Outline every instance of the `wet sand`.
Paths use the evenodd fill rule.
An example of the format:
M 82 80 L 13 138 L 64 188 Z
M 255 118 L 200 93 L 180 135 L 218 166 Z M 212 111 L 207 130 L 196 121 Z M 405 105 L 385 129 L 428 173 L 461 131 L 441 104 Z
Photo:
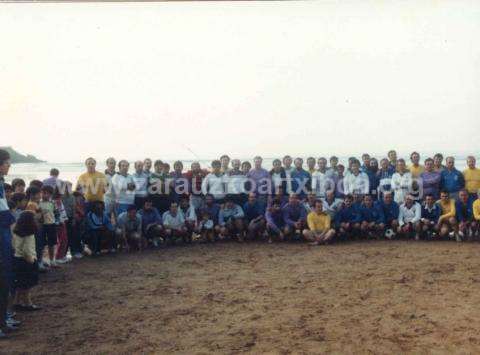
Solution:
M 480 350 L 480 244 L 445 242 L 375 242 L 342 243 L 325 247 L 310 247 L 304 244 L 241 244 L 232 243 L 179 247 L 142 253 L 82 259 L 44 276 L 35 293 L 36 302 L 45 308 L 40 312 L 18 315 L 24 322 L 23 329 L 8 340 L 0 342 L 0 353 L 177 353 L 181 354 L 240 353 L 367 353 L 474 353 Z

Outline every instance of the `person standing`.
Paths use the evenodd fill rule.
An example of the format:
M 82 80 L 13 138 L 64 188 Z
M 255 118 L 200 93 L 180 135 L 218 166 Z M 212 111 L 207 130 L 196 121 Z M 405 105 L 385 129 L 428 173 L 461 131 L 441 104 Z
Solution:
M 144 158 L 144 172 L 147 176 L 149 178 L 152 172 L 151 173 L 152 164 L 152 160 L 150 158 L 146 158 L 145 160 Z
M 465 187 L 465 182 L 463 174 L 455 168 L 455 161 L 454 157 L 446 157 L 446 167 L 441 172 L 441 180 L 440 185 L 442 190 L 444 190 L 448 192 L 451 198 L 458 200 L 459 195 L 459 191 Z
M 230 157 L 227 155 L 225 154 L 220 157 L 221 168 L 220 169 L 223 174 L 227 174 L 230 170 L 229 166 L 230 164 Z
M 253 190 L 247 192 L 255 192 L 258 200 L 265 204 L 267 203 L 269 194 L 271 193 L 271 178 L 269 173 L 266 169 L 262 168 L 262 164 L 263 160 L 259 155 L 254 158 L 254 168 L 247 174 L 247 178 L 251 180 L 251 183 L 255 185 Z
M 223 204 L 226 193 L 226 182 L 225 175 L 221 171 L 221 162 L 218 160 L 214 160 L 211 165 L 212 167 L 212 172 L 208 174 L 205 178 L 202 183 L 202 192 L 204 195 L 211 194 L 214 198 L 215 202 L 219 204 Z
M 311 176 L 309 172 L 303 169 L 303 158 L 296 158 L 294 162 L 295 168 L 291 173 L 291 194 L 295 194 L 297 198 L 304 199 L 309 191 L 311 191 Z
M 189 185 L 190 201 L 191 205 L 194 207 L 197 213 L 200 211 L 203 206 L 203 199 L 202 188 L 201 188 L 203 180 L 208 173 L 206 170 L 201 169 L 200 162 L 194 161 L 191 165 L 191 170 L 184 175 L 187 180 Z
M 106 177 L 107 183 L 106 191 L 104 195 L 105 210 L 108 215 L 113 215 L 115 211 L 115 199 L 114 190 L 112 187 L 112 179 L 116 173 L 115 169 L 116 165 L 116 161 L 112 156 L 106 160 L 106 164 L 107 168 L 105 169 L 104 173 Z
M 62 183 L 60 179 L 59 180 L 59 175 L 60 173 L 58 169 L 54 168 L 53 167 L 50 171 L 50 175 L 49 178 L 44 179 L 43 182 L 44 187 L 46 185 L 53 187 L 54 189 L 58 189 L 60 188 Z
M 389 163 L 391 167 L 394 171 L 396 170 L 397 162 L 397 152 L 394 150 L 390 150 L 387 155 L 389 160 Z
M 116 216 L 120 215 L 121 213 L 126 212 L 130 205 L 134 204 L 135 200 L 135 183 L 133 177 L 128 173 L 129 167 L 129 162 L 125 160 L 121 160 L 118 164 L 119 170 L 114 176 L 111 181 L 112 187 L 113 192 L 114 190 L 115 201 L 115 212 Z
M 411 173 L 406 169 L 405 161 L 402 159 L 398 159 L 396 168 L 396 172 L 392 176 L 391 183 L 392 189 L 394 193 L 394 199 L 399 205 L 403 203 L 406 197 L 412 190 L 412 182 L 413 182 Z
M 352 195 L 357 194 L 362 196 L 368 194 L 370 190 L 369 187 L 369 179 L 367 174 L 360 171 L 360 165 L 358 160 L 354 160 L 351 165 L 351 173 L 346 176 L 345 177 L 343 182 L 344 186 L 344 194 L 348 195 L 350 194 Z
M 441 180 L 441 173 L 434 170 L 434 160 L 428 157 L 425 161 L 425 171 L 420 174 L 420 181 L 423 187 L 423 196 L 429 194 L 433 195 L 435 199 L 439 199 Z
M 409 166 L 409 170 L 411 174 L 414 179 L 418 178 L 424 172 L 424 168 L 423 166 L 419 164 L 420 160 L 420 156 L 418 152 L 412 152 L 410 156 L 411 161 L 412 165 Z
M 282 191 L 284 195 L 287 190 L 287 173 L 280 160 L 275 158 L 272 163 L 273 167 L 270 171 L 270 175 L 272 183 L 272 189 L 271 194 L 272 196 L 278 193 L 278 191 Z
M 100 172 L 96 171 L 96 160 L 91 157 L 86 159 L 85 163 L 87 170 L 86 172 L 79 176 L 77 184 L 77 189 L 80 189 L 84 195 L 87 204 L 86 206 L 88 211 L 90 208 L 92 203 L 99 201 L 103 202 L 106 189 L 107 185 L 107 180 L 105 174 Z
M 329 177 L 327 171 L 327 159 L 322 157 L 318 159 L 318 169 L 311 175 L 312 192 L 315 193 L 316 197 L 320 199 L 326 197 L 327 191 L 334 191 L 335 187 L 335 183 L 333 178 Z
M 248 199 L 248 195 L 246 189 L 247 181 L 247 177 L 241 169 L 241 162 L 237 159 L 233 159 L 231 163 L 232 163 L 232 168 L 225 174 L 226 186 L 226 192 L 234 199 L 234 203 L 242 206 Z
M 433 158 L 434 162 L 434 170 L 440 173 L 446 168 L 442 163 L 443 161 L 443 155 L 440 153 L 436 153 Z
M 137 210 L 143 208 L 144 202 L 148 194 L 148 178 L 147 174 L 143 171 L 144 166 L 143 161 L 138 160 L 134 163 L 135 172 L 132 176 L 135 183 L 135 198 L 134 202 Z
M 289 195 L 291 192 L 291 173 L 293 172 L 294 168 L 292 165 L 293 160 L 292 160 L 291 156 L 287 155 L 285 155 L 282 160 L 283 167 L 285 171 L 286 177 L 286 189 L 282 190 L 285 191 L 283 192 Z
M 154 170 L 151 174 L 148 181 L 148 192 L 149 196 L 152 201 L 153 205 L 158 211 L 161 216 L 164 213 L 169 210 L 170 205 L 171 201 L 169 188 L 167 184 L 167 180 L 168 174 L 165 173 L 164 168 L 164 163 L 160 160 L 156 160 L 154 163 Z
M 0 239 L 0 297 L 0 338 L 6 337 L 4 332 L 8 329 L 7 322 L 7 308 L 9 296 L 13 291 L 13 275 L 12 271 L 13 265 L 13 256 L 11 226 L 15 221 L 14 217 L 10 212 L 5 194 L 4 185 L 4 178 L 8 173 L 11 165 L 9 153 L 5 150 L 0 149 Z
M 470 198 L 475 199 L 478 197 L 478 193 L 480 189 L 480 169 L 476 168 L 476 159 L 472 156 L 467 156 L 467 163 L 468 167 L 463 172 L 465 183 L 465 187 L 469 194 Z

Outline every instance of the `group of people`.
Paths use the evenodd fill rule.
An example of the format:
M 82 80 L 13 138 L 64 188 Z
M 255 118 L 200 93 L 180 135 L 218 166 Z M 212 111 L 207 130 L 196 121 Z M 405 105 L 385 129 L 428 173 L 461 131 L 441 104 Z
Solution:
M 135 162 L 131 173 L 129 161 L 108 158 L 105 172 L 97 171 L 95 158 L 87 158 L 85 171 L 75 184 L 61 180 L 57 169 L 51 169 L 49 177 L 42 181 L 14 179 L 9 185 L 3 181 L 10 168 L 10 157 L 6 151 L 0 150 L 0 263 L 0 339 L 21 324 L 15 317 L 16 312 L 36 311 L 42 308 L 32 302 L 30 291 L 38 282 L 38 274 L 55 268 L 73 259 L 122 251 L 136 251 L 179 243 L 262 240 L 267 242 L 303 240 L 313 245 L 356 239 L 389 238 L 474 240 L 479 237 L 480 207 L 480 171 L 473 156 L 467 158 L 467 168 L 462 172 L 456 169 L 454 156 L 444 159 L 440 153 L 421 162 L 418 152 L 411 153 L 409 165 L 392 150 L 380 161 L 367 154 L 362 155 L 361 161 L 354 157 L 348 159 L 347 166 L 340 164 L 338 157 L 306 159 L 305 169 L 303 159 L 286 156 L 281 160 L 275 159 L 270 170 L 263 169 L 261 157 L 254 157 L 252 166 L 249 161 L 231 160 L 226 154 L 211 163 L 211 170 L 203 169 L 199 162 L 193 162 L 186 172 L 181 161 L 174 162 L 172 172 L 168 163 L 149 159 Z

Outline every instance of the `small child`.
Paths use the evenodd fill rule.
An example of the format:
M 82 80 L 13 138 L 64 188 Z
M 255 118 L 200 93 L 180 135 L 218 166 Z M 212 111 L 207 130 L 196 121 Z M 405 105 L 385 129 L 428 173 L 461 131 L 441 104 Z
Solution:
M 38 284 L 38 266 L 35 242 L 35 234 L 38 228 L 35 219 L 35 214 L 30 211 L 23 211 L 20 215 L 16 223 L 13 228 L 13 233 L 12 244 L 14 251 L 14 263 L 13 267 L 14 273 L 14 283 L 16 292 L 14 302 L 14 306 L 17 311 L 36 311 L 42 308 L 34 304 L 31 299 L 31 289 Z
M 215 238 L 214 233 L 214 225 L 213 221 L 210 217 L 209 212 L 205 210 L 203 210 L 201 214 L 202 219 L 200 221 L 198 227 L 198 229 L 201 235 L 201 240 L 206 241 L 213 242 Z
M 43 242 L 43 246 L 48 245 L 48 253 L 51 267 L 59 267 L 55 260 L 55 247 L 57 244 L 57 228 L 55 214 L 57 213 L 54 202 L 52 201 L 52 197 L 54 193 L 54 188 L 50 186 L 46 185 L 41 188 L 42 195 L 42 199 L 39 204 L 42 216 L 42 224 L 41 241 Z
M 68 220 L 67 214 L 64 206 L 62 200 L 62 194 L 57 190 L 54 195 L 54 201 L 56 212 L 57 210 L 55 223 L 57 226 L 57 249 L 55 258 L 57 263 L 63 264 L 68 262 L 70 260 L 67 258 L 68 244 L 68 240 L 66 224 Z
M 36 247 L 37 255 L 37 259 L 39 266 L 39 272 L 44 272 L 48 270 L 46 264 L 43 264 L 43 254 L 44 244 L 42 241 L 42 233 L 41 229 L 42 223 L 42 215 L 41 210 L 39 206 L 41 199 L 41 192 L 40 188 L 33 186 L 29 186 L 26 191 L 26 196 L 28 200 L 25 210 L 33 212 L 35 216 L 35 220 L 37 225 L 37 232 L 35 233 Z
M 83 246 L 83 237 L 85 233 L 86 225 L 85 226 L 86 212 L 86 204 L 85 199 L 82 193 L 78 191 L 76 191 L 72 194 L 75 199 L 73 212 L 72 229 L 72 234 L 68 237 L 71 238 L 70 242 L 71 252 L 75 258 L 79 259 L 83 257 L 83 254 L 87 255 L 91 255 L 91 250 L 87 246 Z
M 12 195 L 11 201 L 13 206 L 12 211 L 11 211 L 15 218 L 17 221 L 20 215 L 25 209 L 27 205 L 28 201 L 25 193 L 17 192 Z
M 24 180 L 20 178 L 16 178 L 12 180 L 12 184 L 13 192 L 16 193 L 25 193 L 26 184 Z

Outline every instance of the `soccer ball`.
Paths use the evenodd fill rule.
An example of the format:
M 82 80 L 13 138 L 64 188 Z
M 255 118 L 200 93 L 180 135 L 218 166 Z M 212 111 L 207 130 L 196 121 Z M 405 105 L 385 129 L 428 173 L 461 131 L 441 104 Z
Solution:
M 389 239 L 391 239 L 395 236 L 395 232 L 391 229 L 387 229 L 385 233 L 385 237 Z

